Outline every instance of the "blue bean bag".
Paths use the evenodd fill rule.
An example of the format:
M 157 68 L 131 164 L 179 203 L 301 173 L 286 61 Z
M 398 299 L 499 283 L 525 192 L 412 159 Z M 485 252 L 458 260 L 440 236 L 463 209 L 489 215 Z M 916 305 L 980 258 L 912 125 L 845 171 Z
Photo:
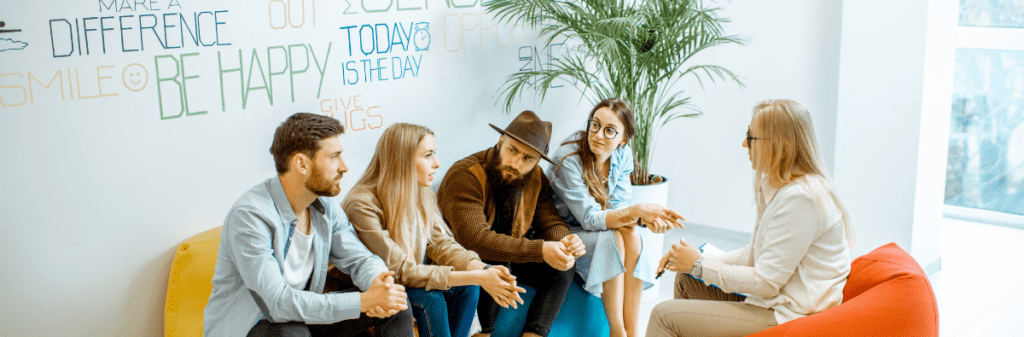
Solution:
M 601 299 L 590 294 L 582 288 L 583 281 L 577 274 L 567 291 L 565 299 L 557 317 L 552 326 L 549 336 L 556 337 L 587 336 L 609 336 L 610 332 L 609 325 Z M 491 337 L 521 337 L 522 331 L 529 306 L 536 293 L 535 289 L 526 285 L 520 285 L 528 291 L 522 297 L 525 303 L 517 309 L 507 308 L 501 308 L 495 323 L 495 330 Z

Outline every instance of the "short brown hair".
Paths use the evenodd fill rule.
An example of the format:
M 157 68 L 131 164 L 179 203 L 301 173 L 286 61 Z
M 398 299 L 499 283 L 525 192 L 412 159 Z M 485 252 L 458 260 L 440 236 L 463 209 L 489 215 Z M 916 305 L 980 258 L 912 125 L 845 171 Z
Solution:
M 335 118 L 311 113 L 300 112 L 292 115 L 277 128 L 274 137 L 270 152 L 274 157 L 277 173 L 285 173 L 288 169 L 288 161 L 291 156 L 301 152 L 312 158 L 320 148 L 319 141 L 327 138 L 336 136 L 344 133 L 344 125 Z

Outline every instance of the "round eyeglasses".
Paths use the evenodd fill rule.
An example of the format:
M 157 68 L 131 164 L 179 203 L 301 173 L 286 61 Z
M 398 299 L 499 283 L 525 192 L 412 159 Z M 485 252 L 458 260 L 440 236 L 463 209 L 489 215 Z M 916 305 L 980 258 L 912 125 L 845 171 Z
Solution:
M 619 133 L 615 128 L 608 126 L 602 127 L 602 125 L 595 120 L 591 119 L 589 123 L 589 132 L 594 133 L 600 132 L 603 128 L 603 136 L 607 139 L 614 139 Z

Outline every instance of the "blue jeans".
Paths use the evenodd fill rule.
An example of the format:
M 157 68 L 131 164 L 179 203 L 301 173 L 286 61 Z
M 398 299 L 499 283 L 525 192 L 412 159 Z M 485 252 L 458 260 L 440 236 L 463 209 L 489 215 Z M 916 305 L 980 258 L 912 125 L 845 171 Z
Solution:
M 571 268 L 566 271 L 559 271 L 544 263 L 513 263 L 493 261 L 483 261 L 490 264 L 507 266 L 513 275 L 517 277 L 517 284 L 528 285 L 536 290 L 536 294 L 531 302 L 527 312 L 525 324 L 522 331 L 535 333 L 540 336 L 547 336 L 561 308 L 570 284 L 573 280 L 575 269 Z M 489 334 L 495 331 L 495 322 L 498 317 L 500 308 L 488 294 L 479 300 L 478 311 L 482 333 Z
M 445 291 L 439 290 L 432 290 L 428 291 L 423 288 L 406 288 L 406 292 L 411 304 L 413 315 L 417 322 L 420 337 L 467 337 L 472 324 L 480 293 L 480 286 L 457 286 Z

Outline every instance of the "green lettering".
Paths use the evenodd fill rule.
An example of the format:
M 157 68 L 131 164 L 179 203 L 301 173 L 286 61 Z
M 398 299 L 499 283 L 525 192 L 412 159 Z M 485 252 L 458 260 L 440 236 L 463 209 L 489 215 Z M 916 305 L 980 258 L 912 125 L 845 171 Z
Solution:
M 325 61 L 322 69 L 321 68 L 312 46 L 310 43 L 309 48 L 312 55 L 320 76 L 319 84 L 318 88 L 317 97 L 319 99 L 326 70 L 328 62 L 330 50 L 331 48 L 332 42 L 329 42 L 326 55 L 325 56 Z
M 303 73 L 308 70 L 309 62 L 309 50 L 306 45 L 298 44 L 293 45 L 288 46 L 290 74 L 289 73 L 291 84 L 291 94 L 292 102 L 295 102 L 294 91 L 294 75 L 299 73 Z M 306 62 L 305 67 L 300 71 L 296 69 L 293 62 L 295 61 L 294 52 L 291 50 L 295 47 L 302 47 L 304 50 Z
M 156 55 L 154 58 L 157 81 L 158 101 L 159 106 L 160 118 L 162 120 L 177 118 L 181 117 L 185 111 L 185 106 L 183 101 L 182 86 L 181 82 L 177 81 L 180 74 L 179 68 L 180 64 L 175 56 L 169 55 Z M 172 81 L 177 85 L 178 95 L 181 108 L 178 115 L 166 116 L 164 113 L 162 97 L 162 90 L 161 83 L 166 81 Z M 159 60 L 163 58 L 169 59 L 174 62 L 175 75 L 171 77 L 163 78 L 160 76 Z
M 250 61 L 250 68 L 248 74 L 248 79 L 246 83 L 246 88 L 244 98 L 243 96 L 242 108 L 245 109 L 249 95 L 251 90 L 257 90 L 261 89 L 266 91 L 271 107 L 273 104 L 273 98 L 268 89 L 266 77 L 262 67 L 261 61 L 259 59 L 255 49 L 253 48 Z M 252 75 L 254 67 L 258 68 L 261 76 L 262 86 L 254 87 L 251 86 Z
M 187 80 L 194 79 L 199 77 L 199 75 L 195 75 L 191 76 L 186 75 L 185 58 L 200 55 L 197 51 L 196 53 L 179 54 L 181 69 L 180 73 L 182 74 L 181 88 L 183 100 L 183 105 L 186 115 L 191 116 L 199 115 L 208 113 L 206 110 L 202 111 L 192 112 L 189 107 L 188 101 L 187 86 Z
M 226 103 L 224 91 L 224 74 L 229 72 L 233 72 L 238 71 L 240 79 L 239 83 L 240 87 L 240 91 L 244 102 L 246 95 L 245 88 L 243 85 L 244 79 L 242 71 L 242 52 L 240 49 L 238 52 L 239 65 L 238 68 L 227 69 L 225 70 L 222 65 L 221 54 L 218 50 L 218 65 L 220 84 L 220 90 L 222 101 L 222 111 L 226 111 Z
M 273 95 L 273 75 L 281 75 L 285 74 L 288 69 L 288 54 L 286 49 L 282 46 L 267 47 L 268 67 L 268 85 L 272 97 Z M 270 50 L 279 49 L 284 53 L 286 60 L 285 67 L 279 72 L 273 72 L 272 54 Z M 294 102 L 294 96 L 293 94 L 292 102 Z

